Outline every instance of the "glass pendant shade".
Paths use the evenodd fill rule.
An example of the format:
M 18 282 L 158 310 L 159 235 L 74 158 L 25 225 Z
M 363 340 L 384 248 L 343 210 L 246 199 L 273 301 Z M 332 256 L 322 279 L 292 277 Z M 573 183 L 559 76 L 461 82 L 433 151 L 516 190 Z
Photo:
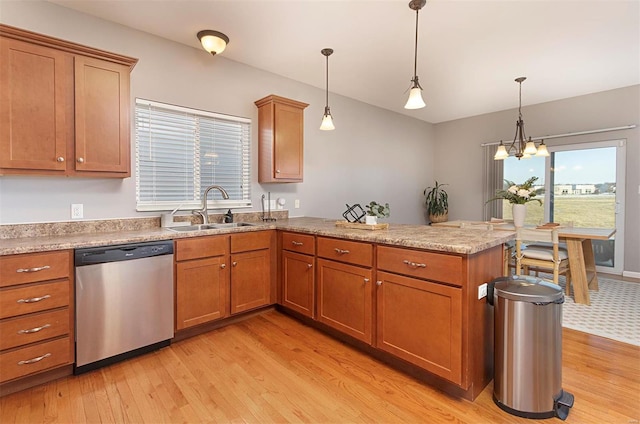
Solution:
M 501 142 L 494 156 L 494 160 L 503 160 L 509 157 L 509 155 L 505 147 Z
M 537 153 L 537 149 L 534 142 L 533 142 L 530 137 L 529 139 L 525 146 L 523 153 L 526 155 L 534 155 Z
M 208 30 L 204 30 L 199 32 L 197 36 L 205 50 L 213 55 L 222 53 L 225 50 L 226 46 L 229 42 L 229 38 L 224 34 L 217 31 Z
M 331 114 L 327 111 L 325 111 L 325 113 L 322 119 L 320 130 L 334 130 L 335 128 Z
M 406 109 L 417 109 L 425 107 L 426 105 L 422 97 L 422 92 L 421 88 L 417 87 L 413 87 L 410 91 L 409 97 L 404 107 Z
M 542 141 L 537 150 L 536 156 L 548 157 L 550 155 L 544 142 L 545 141 Z

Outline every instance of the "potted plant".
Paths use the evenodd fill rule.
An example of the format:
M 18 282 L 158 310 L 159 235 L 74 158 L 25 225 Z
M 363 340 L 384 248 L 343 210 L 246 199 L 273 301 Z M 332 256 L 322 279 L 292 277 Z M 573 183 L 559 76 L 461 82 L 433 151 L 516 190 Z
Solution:
M 541 206 L 542 204 L 541 199 L 536 199 L 535 196 L 544 192 L 544 188 L 534 189 L 533 186 L 538 177 L 533 176 L 520 185 L 508 180 L 504 179 L 505 188 L 501 190 L 497 190 L 494 198 L 490 199 L 487 203 L 496 200 L 508 200 L 512 205 L 512 213 L 515 227 L 523 227 L 526 215 L 526 203 L 533 201 L 537 201 Z
M 383 205 L 379 204 L 375 201 L 371 201 L 370 203 L 365 206 L 367 213 L 365 219 L 365 223 L 368 224 L 373 225 L 377 224 L 377 218 L 385 218 L 390 216 L 390 208 L 388 202 Z
M 435 180 L 435 187 L 427 187 L 424 191 L 426 207 L 430 222 L 435 223 L 448 221 L 448 194 L 442 187 L 448 184 L 440 184 Z

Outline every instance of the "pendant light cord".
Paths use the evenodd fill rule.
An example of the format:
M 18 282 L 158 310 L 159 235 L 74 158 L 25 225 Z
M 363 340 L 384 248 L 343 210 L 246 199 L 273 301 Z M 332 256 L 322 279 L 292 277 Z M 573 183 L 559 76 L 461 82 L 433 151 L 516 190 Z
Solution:
M 328 72 L 329 74 L 328 65 L 328 55 L 326 55 L 326 107 L 328 107 Z
M 417 75 L 417 55 L 418 49 L 417 51 L 418 39 L 418 17 L 419 9 L 416 9 L 416 30 L 415 37 L 414 58 L 414 80 Z

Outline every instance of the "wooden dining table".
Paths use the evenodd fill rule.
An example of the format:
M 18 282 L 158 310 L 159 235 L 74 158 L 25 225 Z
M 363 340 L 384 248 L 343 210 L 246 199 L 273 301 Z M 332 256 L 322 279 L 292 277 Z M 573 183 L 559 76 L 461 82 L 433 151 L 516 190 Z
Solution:
M 575 303 L 590 305 L 590 299 L 589 290 L 598 290 L 598 280 L 593 249 L 592 240 L 607 240 L 614 236 L 617 230 L 609 228 L 590 228 L 566 226 L 557 226 L 559 238 L 566 243 Z M 435 226 L 445 226 L 459 228 L 474 228 L 492 230 L 515 231 L 515 227 L 511 221 L 500 222 L 470 221 L 459 220 L 431 224 Z

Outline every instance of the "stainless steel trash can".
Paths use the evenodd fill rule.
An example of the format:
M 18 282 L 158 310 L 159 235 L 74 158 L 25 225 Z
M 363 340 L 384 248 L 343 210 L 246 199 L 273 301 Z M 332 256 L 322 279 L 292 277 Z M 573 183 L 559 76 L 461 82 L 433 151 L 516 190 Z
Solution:
M 494 306 L 494 402 L 502 409 L 514 415 L 529 418 L 544 418 L 557 417 L 565 420 L 573 404 L 573 395 L 562 390 L 562 305 L 564 301 L 564 295 L 561 287 L 541 279 L 528 276 L 512 276 L 495 279 L 491 284 L 493 294 L 487 297 Z

